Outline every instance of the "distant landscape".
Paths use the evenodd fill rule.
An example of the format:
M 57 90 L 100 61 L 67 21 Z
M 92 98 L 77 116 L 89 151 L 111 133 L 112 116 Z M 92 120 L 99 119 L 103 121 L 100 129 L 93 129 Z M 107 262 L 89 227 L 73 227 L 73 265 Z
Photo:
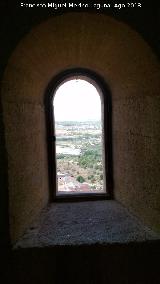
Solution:
M 103 178 L 102 155 L 102 132 L 101 121 L 94 121 L 58 121 L 55 126 L 56 130 L 56 148 L 57 168 L 58 190 L 59 193 L 73 193 L 80 192 L 84 193 L 91 192 L 103 192 Z

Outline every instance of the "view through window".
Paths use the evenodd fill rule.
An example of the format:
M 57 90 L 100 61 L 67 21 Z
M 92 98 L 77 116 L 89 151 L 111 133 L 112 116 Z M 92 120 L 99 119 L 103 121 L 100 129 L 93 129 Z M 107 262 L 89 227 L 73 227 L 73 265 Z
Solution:
M 96 88 L 90 83 L 85 80 L 79 79 L 73 79 L 65 82 L 57 89 L 53 100 L 56 141 L 56 160 L 57 182 L 57 194 L 96 193 L 104 193 L 103 163 L 102 152 L 103 154 L 102 139 L 102 127 L 101 98 Z

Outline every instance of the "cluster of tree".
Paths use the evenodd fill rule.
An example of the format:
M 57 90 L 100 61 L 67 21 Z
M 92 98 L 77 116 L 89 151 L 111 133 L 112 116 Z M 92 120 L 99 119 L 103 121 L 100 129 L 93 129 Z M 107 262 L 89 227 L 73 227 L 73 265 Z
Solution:
M 102 170 L 102 164 L 101 166 L 102 156 L 99 150 L 100 149 L 94 149 L 96 150 L 88 150 L 84 152 L 81 156 L 79 156 L 78 162 L 79 166 L 81 166 L 83 168 L 92 168 Z
M 75 179 L 81 183 L 85 182 L 85 178 L 82 176 L 80 175 Z M 94 175 L 90 175 L 89 177 L 88 175 L 88 180 L 92 181 L 91 182 L 91 183 L 95 183 L 96 181 L 96 177 L 95 179 Z M 100 178 L 101 181 L 103 179 L 103 175 L 101 173 Z

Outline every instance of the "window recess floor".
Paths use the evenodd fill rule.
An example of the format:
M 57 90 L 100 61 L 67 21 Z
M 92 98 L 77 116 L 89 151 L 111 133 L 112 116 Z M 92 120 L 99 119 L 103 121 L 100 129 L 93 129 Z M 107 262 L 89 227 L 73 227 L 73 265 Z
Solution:
M 114 243 L 124 244 L 132 242 L 141 242 L 159 240 L 160 236 L 147 227 L 142 224 L 135 216 L 131 215 L 129 211 L 116 201 L 104 200 L 106 201 L 89 201 L 65 203 L 54 203 L 44 209 L 36 223 L 29 229 L 19 241 L 15 244 L 14 248 L 46 247 L 70 245 L 74 246 L 78 245 L 111 244 L 116 244 Z

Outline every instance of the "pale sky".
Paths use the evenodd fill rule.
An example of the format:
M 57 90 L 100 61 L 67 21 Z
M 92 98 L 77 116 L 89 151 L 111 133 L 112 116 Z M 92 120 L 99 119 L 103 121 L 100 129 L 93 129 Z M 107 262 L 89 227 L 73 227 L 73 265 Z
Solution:
M 77 80 L 75 79 L 66 82 L 59 87 L 56 92 L 53 103 L 54 105 L 54 109 L 55 121 L 74 121 L 99 120 L 101 119 L 101 102 L 100 97 L 95 87 L 91 84 L 84 80 L 80 79 Z

